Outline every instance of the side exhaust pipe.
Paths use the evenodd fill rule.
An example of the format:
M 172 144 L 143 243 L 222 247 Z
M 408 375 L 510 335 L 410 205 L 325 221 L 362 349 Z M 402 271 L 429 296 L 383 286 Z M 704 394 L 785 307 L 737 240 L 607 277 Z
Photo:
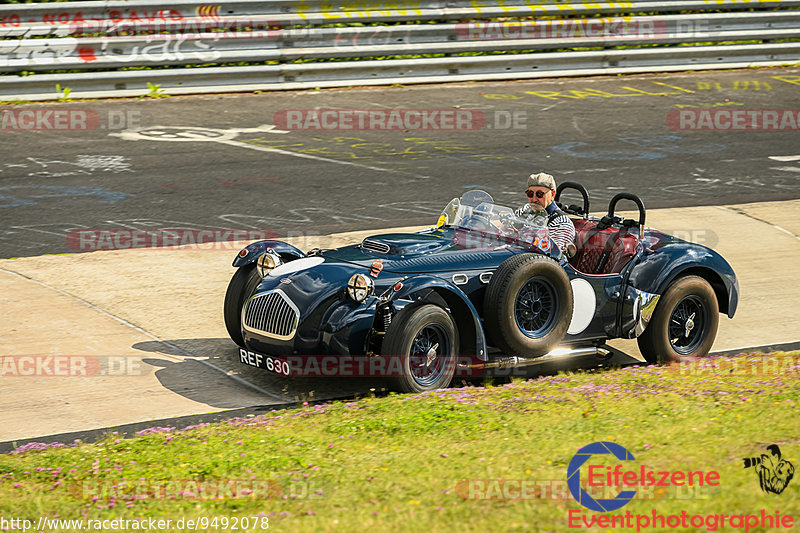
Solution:
M 608 349 L 597 346 L 574 348 L 562 348 L 554 350 L 544 355 L 532 358 L 513 356 L 503 356 L 489 362 L 466 365 L 459 365 L 460 368 L 467 368 L 471 370 L 480 370 L 492 368 L 502 369 L 515 368 L 530 366 L 546 363 L 557 359 L 589 355 L 595 355 L 604 359 L 609 357 L 613 353 Z

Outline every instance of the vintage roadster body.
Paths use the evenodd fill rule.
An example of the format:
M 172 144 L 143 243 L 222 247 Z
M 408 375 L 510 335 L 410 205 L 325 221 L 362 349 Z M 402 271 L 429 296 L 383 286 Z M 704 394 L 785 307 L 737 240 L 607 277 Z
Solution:
M 536 216 L 518 217 L 511 208 L 496 205 L 487 193 L 473 190 L 447 204 L 436 226 L 420 232 L 374 235 L 357 244 L 336 249 L 304 252 L 282 241 L 256 241 L 242 250 L 232 264 L 236 269 L 225 298 L 225 322 L 231 338 L 241 347 L 241 362 L 291 376 L 289 359 L 315 356 L 397 358 L 402 372 L 391 377 L 394 386 L 401 391 L 424 391 L 448 386 L 459 363 L 482 368 L 519 365 L 557 349 L 571 353 L 603 352 L 603 343 L 612 338 L 637 338 L 645 360 L 658 364 L 707 354 L 715 338 L 720 313 L 733 317 L 738 303 L 738 284 L 732 268 L 719 254 L 704 246 L 684 241 L 645 226 L 645 207 L 639 198 L 623 192 L 612 200 L 603 218 L 589 217 L 589 200 L 585 188 L 572 182 L 559 186 L 557 200 L 565 188 L 577 189 L 583 196 L 583 206 L 561 206 L 574 219 L 577 235 L 575 246 L 562 251 L 551 241 L 544 218 Z M 620 200 L 634 201 L 639 209 L 639 218 L 622 220 L 614 211 Z

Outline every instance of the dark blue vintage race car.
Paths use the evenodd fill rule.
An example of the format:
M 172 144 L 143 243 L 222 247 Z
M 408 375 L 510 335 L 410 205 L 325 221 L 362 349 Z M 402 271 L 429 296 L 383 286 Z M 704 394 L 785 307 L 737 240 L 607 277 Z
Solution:
M 228 333 L 241 348 L 241 362 L 291 376 L 289 359 L 303 357 L 335 357 L 396 358 L 402 371 L 392 376 L 393 385 L 401 391 L 421 391 L 447 387 L 460 361 L 472 359 L 471 368 L 522 366 L 557 349 L 562 353 L 609 353 L 602 347 L 609 338 L 637 338 L 643 358 L 652 363 L 664 363 L 707 354 L 714 340 L 721 312 L 733 318 L 738 303 L 738 284 L 731 266 L 716 252 L 645 226 L 645 207 L 638 197 L 623 192 L 612 199 L 603 218 L 589 217 L 589 196 L 581 185 L 567 181 L 558 188 L 557 201 L 566 187 L 580 191 L 584 205 L 559 206 L 572 216 L 577 230 L 576 243 L 561 251 L 550 239 L 544 218 L 535 213 L 519 216 L 510 208 L 495 204 L 488 193 L 473 190 L 446 205 L 435 227 L 419 232 L 375 235 L 354 246 L 305 252 L 281 241 L 258 241 L 241 250 L 232 265 L 237 267 L 225 296 L 224 313 Z M 621 219 L 614 211 L 620 200 L 634 201 L 638 208 L 638 219 Z

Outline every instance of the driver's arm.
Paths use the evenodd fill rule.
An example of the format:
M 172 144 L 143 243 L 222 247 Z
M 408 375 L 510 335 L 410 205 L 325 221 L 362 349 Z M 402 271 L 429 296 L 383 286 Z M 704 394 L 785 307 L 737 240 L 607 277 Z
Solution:
M 572 221 L 568 216 L 562 214 L 552 219 L 548 224 L 548 230 L 552 241 L 558 246 L 561 251 L 566 252 L 568 245 L 574 242 L 576 234 L 576 230 Z

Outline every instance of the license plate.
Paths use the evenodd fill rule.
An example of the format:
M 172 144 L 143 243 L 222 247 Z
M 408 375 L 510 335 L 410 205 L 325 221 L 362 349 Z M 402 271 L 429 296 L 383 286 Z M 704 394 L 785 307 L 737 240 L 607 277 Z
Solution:
M 288 362 L 278 358 L 240 348 L 239 350 L 240 362 L 246 365 L 267 370 L 281 376 L 290 376 L 290 366 Z

